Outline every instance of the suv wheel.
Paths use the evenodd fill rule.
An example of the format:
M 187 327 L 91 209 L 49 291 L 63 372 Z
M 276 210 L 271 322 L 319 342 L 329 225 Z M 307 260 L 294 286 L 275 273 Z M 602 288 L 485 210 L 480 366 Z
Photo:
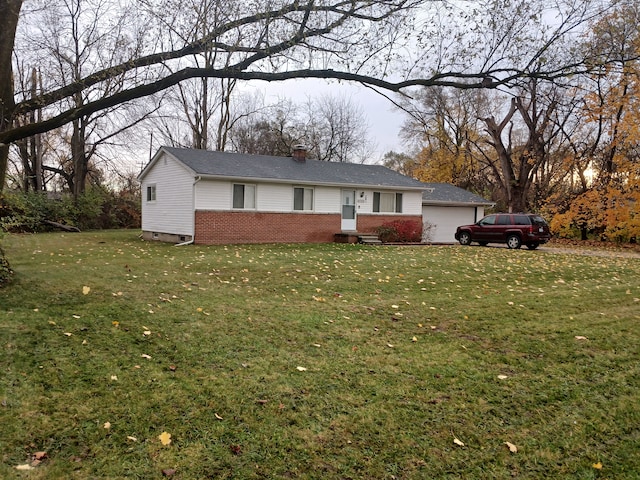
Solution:
M 506 241 L 508 248 L 513 249 L 519 249 L 521 246 L 521 241 L 518 235 L 512 234 L 507 237 L 507 241 Z
M 469 232 L 461 232 L 459 235 L 459 243 L 462 245 L 470 245 L 471 243 L 471 237 Z

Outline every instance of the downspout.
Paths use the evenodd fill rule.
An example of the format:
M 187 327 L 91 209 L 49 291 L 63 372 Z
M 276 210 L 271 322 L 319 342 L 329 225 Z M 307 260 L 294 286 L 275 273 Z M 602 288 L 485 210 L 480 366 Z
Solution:
M 174 245 L 177 247 L 189 245 L 194 243 L 195 239 L 195 234 L 196 212 L 196 185 L 202 178 L 201 176 L 197 176 L 192 186 L 192 194 L 193 216 L 193 223 L 192 238 L 191 240 Z

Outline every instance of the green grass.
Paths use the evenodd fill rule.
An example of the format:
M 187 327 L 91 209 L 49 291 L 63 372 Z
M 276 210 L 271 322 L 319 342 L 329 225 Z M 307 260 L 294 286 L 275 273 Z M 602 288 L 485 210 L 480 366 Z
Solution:
M 236 478 L 408 479 L 413 478 L 533 478 L 628 479 L 640 477 L 640 259 L 573 255 L 476 247 L 372 247 L 353 245 L 174 246 L 140 241 L 134 232 L 6 236 L 3 244 L 16 276 L 11 284 L 0 291 L 0 369 L 0 478 L 141 478 L 163 478 L 163 469 L 174 469 L 173 479 Z M 16 471 L 39 451 L 48 452 L 43 462 L 30 471 Z M 171 433 L 171 445 L 162 445 L 158 437 L 163 432 Z M 517 453 L 510 452 L 504 442 L 517 445 Z

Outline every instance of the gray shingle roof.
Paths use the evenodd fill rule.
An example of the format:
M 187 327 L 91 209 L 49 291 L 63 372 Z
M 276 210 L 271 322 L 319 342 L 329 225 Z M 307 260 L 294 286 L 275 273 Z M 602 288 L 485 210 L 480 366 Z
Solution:
M 174 157 L 198 176 L 256 180 L 272 180 L 278 182 L 288 182 L 321 185 L 371 186 L 410 189 L 414 190 L 425 188 L 423 183 L 380 165 L 372 165 L 318 161 L 308 159 L 304 162 L 296 162 L 290 157 L 282 157 L 257 155 L 166 147 L 161 148 Z M 143 170 L 141 177 L 146 174 Z
M 424 190 L 422 197 L 423 204 L 440 205 L 493 205 L 494 203 L 465 190 L 446 183 L 423 183 Z

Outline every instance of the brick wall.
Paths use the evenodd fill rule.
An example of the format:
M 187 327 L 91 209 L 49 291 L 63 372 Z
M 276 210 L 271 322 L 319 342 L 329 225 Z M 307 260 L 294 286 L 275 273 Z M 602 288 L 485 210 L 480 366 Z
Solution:
M 341 218 L 339 214 L 269 213 L 254 212 L 196 211 L 195 243 L 204 244 L 264 243 L 319 243 L 334 242 L 334 234 L 340 233 Z

